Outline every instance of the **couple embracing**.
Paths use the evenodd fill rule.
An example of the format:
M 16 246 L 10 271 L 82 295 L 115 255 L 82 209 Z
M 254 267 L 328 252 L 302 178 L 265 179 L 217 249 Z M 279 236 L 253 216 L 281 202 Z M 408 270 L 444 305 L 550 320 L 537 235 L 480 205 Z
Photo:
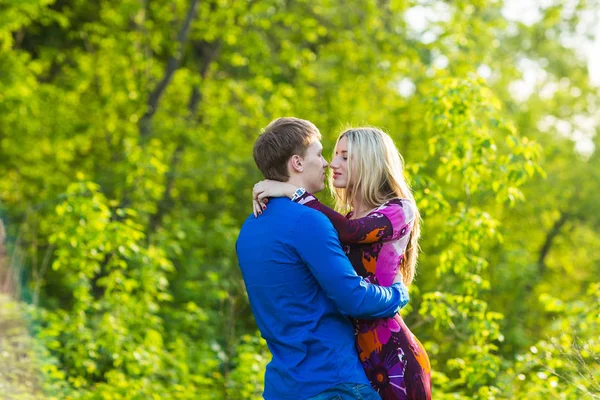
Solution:
M 425 350 L 397 312 L 408 303 L 407 285 L 411 283 L 415 273 L 419 234 L 419 213 L 403 174 L 402 160 L 391 138 L 379 129 L 361 128 L 345 130 L 338 138 L 333 159 L 329 165 L 322 155 L 321 134 L 315 125 L 308 121 L 295 118 L 278 118 L 266 127 L 255 143 L 253 153 L 256 164 L 266 179 L 255 185 L 253 193 L 254 214 L 245 221 L 236 244 L 238 259 L 256 322 L 273 356 L 265 372 L 264 398 L 270 400 L 431 399 L 430 364 Z M 330 179 L 339 209 L 352 210 L 345 216 L 319 202 L 315 194 L 323 190 L 327 166 L 332 172 Z

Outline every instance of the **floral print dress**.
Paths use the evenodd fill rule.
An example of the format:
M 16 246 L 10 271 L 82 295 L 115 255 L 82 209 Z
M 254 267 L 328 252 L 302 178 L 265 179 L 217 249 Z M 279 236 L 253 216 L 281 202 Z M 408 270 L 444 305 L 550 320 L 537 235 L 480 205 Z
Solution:
M 306 193 L 295 201 L 324 213 L 331 221 L 338 234 L 344 250 L 355 269 L 366 281 L 384 286 L 391 286 L 404 256 L 415 216 L 414 207 L 410 200 L 397 198 L 389 201 L 362 218 L 351 219 L 352 213 L 344 216 L 324 205 L 310 193 Z M 431 400 L 431 369 L 427 354 L 423 346 L 408 328 L 399 314 L 391 318 L 372 320 L 354 320 L 357 352 L 366 373 L 373 387 L 384 400 Z

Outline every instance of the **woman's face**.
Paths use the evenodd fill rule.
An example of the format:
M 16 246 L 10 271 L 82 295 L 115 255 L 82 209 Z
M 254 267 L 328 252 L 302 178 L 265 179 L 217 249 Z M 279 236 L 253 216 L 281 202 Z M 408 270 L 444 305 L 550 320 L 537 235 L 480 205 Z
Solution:
M 333 179 L 333 186 L 337 188 L 347 188 L 348 184 L 348 162 L 347 139 L 344 135 L 339 141 L 335 150 L 335 154 L 333 159 L 330 164 L 330 168 L 332 169 Z

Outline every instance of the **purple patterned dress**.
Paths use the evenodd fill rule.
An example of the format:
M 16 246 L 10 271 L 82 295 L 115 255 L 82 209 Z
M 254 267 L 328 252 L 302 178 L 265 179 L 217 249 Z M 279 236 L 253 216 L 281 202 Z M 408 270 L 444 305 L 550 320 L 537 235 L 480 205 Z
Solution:
M 352 220 L 352 212 L 345 217 L 321 203 L 311 193 L 305 193 L 297 202 L 322 212 L 330 219 L 338 234 L 344 250 L 355 269 L 366 281 L 384 286 L 391 286 L 405 252 L 415 216 L 413 205 L 409 200 L 396 198 L 387 202 L 364 217 Z M 367 376 L 373 387 L 384 400 L 431 400 L 431 370 L 427 353 L 422 345 L 405 324 L 399 314 L 391 318 L 372 320 L 354 320 L 357 351 Z

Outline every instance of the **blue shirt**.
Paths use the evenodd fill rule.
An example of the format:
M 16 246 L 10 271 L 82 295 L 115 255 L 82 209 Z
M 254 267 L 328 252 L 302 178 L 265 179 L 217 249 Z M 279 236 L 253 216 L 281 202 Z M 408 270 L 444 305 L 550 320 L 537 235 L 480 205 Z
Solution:
M 264 398 L 297 400 L 309 398 L 340 383 L 348 382 L 369 384 L 355 349 L 352 323 L 344 314 L 359 318 L 379 318 L 393 316 L 398 308 L 408 302 L 406 288 L 400 284 L 384 287 L 366 283 L 355 271 L 341 248 L 337 233 L 328 219 L 320 212 L 293 202 L 286 198 L 270 199 L 266 212 L 257 218 L 251 215 L 243 225 L 236 244 L 238 258 L 252 310 L 259 328 L 272 354 L 272 360 L 266 367 Z

